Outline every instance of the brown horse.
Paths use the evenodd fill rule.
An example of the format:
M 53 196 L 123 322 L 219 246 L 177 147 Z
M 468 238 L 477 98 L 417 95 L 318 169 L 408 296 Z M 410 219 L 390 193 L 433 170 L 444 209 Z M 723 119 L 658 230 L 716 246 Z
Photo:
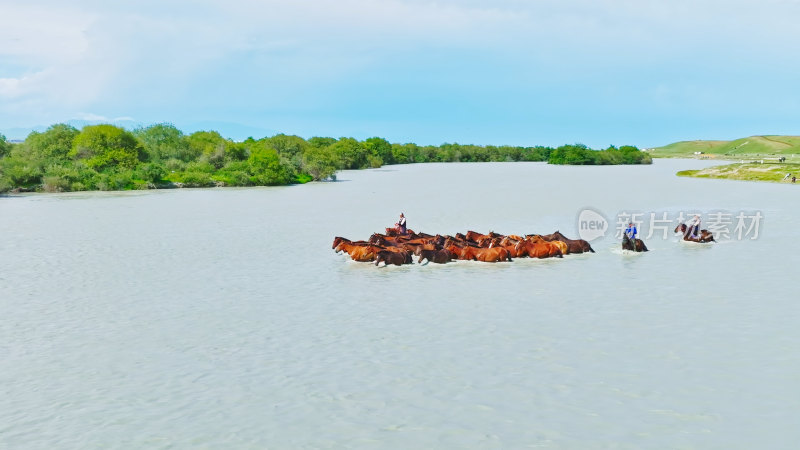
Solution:
M 332 249 L 335 249 L 340 243 L 345 242 L 350 244 L 359 245 L 365 245 L 369 243 L 366 241 L 352 241 L 346 238 L 342 237 L 336 236 L 333 242 Z
M 527 239 L 534 243 L 548 243 L 557 247 L 561 252 L 561 256 L 568 254 L 569 250 L 568 245 L 564 242 L 559 240 L 549 241 L 544 240 L 540 235 L 535 235 L 528 238 Z
M 419 257 L 417 262 L 421 264 L 423 260 L 439 264 L 443 264 L 455 259 L 457 259 L 456 255 L 449 251 L 445 249 L 437 250 L 425 250 L 418 246 L 414 253 L 415 255 Z
M 712 233 L 705 229 L 700 230 L 700 235 L 697 237 L 692 237 L 690 232 L 690 228 L 685 224 L 680 224 L 675 228 L 674 233 L 683 233 L 683 240 L 685 241 L 703 243 L 716 242 L 714 238 Z
M 404 236 L 404 235 L 400 233 L 394 228 L 385 228 L 385 235 L 391 237 Z M 413 230 L 409 229 L 407 229 L 405 235 L 411 235 L 415 234 Z
M 466 246 L 460 250 L 461 252 L 458 259 L 476 260 L 475 261 L 487 262 L 512 261 L 511 257 L 506 249 L 501 247 L 493 248 L 485 248 Z
M 517 245 L 522 238 L 518 236 L 513 236 L 498 235 L 500 234 L 490 232 L 490 235 L 495 235 L 493 237 L 482 240 L 480 247 L 485 248 L 504 248 L 508 253 L 510 258 L 523 257 L 528 257 L 527 253 L 518 249 Z
M 396 237 L 385 236 L 378 233 L 373 233 L 370 237 L 368 242 L 374 245 L 385 246 L 383 247 L 397 245 L 397 241 Z
M 526 255 L 533 258 L 563 257 L 561 250 L 557 245 L 542 240 L 535 242 L 531 240 L 526 240 L 524 241 L 520 241 L 516 246 L 516 248 L 518 255 Z
M 444 244 L 443 248 L 449 251 L 457 257 L 455 258 L 461 260 L 468 259 L 472 259 L 466 257 L 463 253 L 463 249 L 468 246 L 467 244 L 449 239 L 447 239 Z
M 368 245 L 357 245 L 345 242 L 340 242 L 335 249 L 336 253 L 343 251 L 347 253 L 351 258 L 352 260 L 362 262 L 370 262 L 374 260 L 378 251 L 385 250 L 379 247 L 367 244 Z
M 376 266 L 380 264 L 380 262 L 384 262 L 384 265 L 388 265 L 391 264 L 399 266 L 405 264 L 413 264 L 410 252 L 404 251 L 396 251 L 382 250 L 378 251 L 375 259 L 375 264 Z
M 637 238 L 633 242 L 629 239 L 624 239 L 622 243 L 622 250 L 627 250 L 637 252 L 645 252 L 649 251 L 646 246 L 642 240 Z
M 517 249 L 517 241 L 507 236 L 507 237 L 493 239 L 491 244 L 489 248 L 499 247 L 504 248 L 509 252 L 509 256 L 513 258 L 520 257 L 526 257 L 528 254 L 521 254 Z
M 491 235 L 478 233 L 470 230 L 466 232 L 465 239 L 466 241 L 470 241 L 480 245 L 483 241 L 492 237 Z
M 556 240 L 561 241 L 567 244 L 568 250 L 567 254 L 574 253 L 595 252 L 587 241 L 581 239 L 575 240 L 567 238 L 562 234 L 558 231 L 557 231 L 549 235 L 541 235 L 541 238 L 547 241 L 552 241 Z

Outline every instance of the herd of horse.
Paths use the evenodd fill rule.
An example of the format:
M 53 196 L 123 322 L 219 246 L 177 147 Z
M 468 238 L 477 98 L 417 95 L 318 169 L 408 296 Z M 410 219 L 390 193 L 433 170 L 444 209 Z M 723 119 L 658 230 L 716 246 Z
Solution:
M 524 236 L 516 235 L 504 235 L 492 232 L 485 234 L 469 231 L 452 236 L 448 235 L 417 233 L 410 229 L 404 234 L 399 233 L 393 228 L 386 228 L 385 234 L 373 233 L 368 240 L 353 241 L 343 237 L 335 237 L 332 246 L 336 253 L 344 252 L 354 261 L 388 265 L 413 264 L 412 255 L 417 256 L 419 264 L 431 262 L 441 264 L 456 260 L 468 260 L 486 262 L 513 261 L 513 258 L 561 258 L 565 255 L 588 252 L 595 253 L 590 244 L 583 239 L 569 239 L 558 231 L 548 235 L 528 234 Z M 700 230 L 699 234 L 693 235 L 684 223 L 675 228 L 675 233 L 682 233 L 684 241 L 703 243 L 715 242 L 713 234 L 706 230 Z M 625 240 L 621 249 L 636 252 L 649 251 L 641 239 Z
M 387 228 L 385 234 L 375 233 L 367 240 L 354 241 L 341 237 L 335 237 L 332 247 L 337 253 L 342 252 L 347 253 L 353 261 L 380 263 L 397 265 L 412 264 L 412 255 L 417 256 L 420 264 L 430 262 L 441 264 L 456 260 L 468 260 L 486 262 L 494 262 L 513 261 L 513 258 L 560 258 L 565 255 L 595 251 L 587 241 L 579 239 L 569 239 L 558 231 L 548 235 L 529 234 L 524 236 L 516 235 L 504 235 L 492 232 L 485 234 L 469 231 L 452 236 L 448 235 L 434 235 L 410 230 L 405 234 L 400 234 L 391 228 Z

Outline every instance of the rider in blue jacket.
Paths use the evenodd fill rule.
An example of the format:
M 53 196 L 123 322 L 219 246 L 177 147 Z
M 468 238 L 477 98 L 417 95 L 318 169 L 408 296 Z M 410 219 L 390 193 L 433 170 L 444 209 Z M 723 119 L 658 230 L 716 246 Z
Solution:
M 637 227 L 635 226 L 633 222 L 629 222 L 628 226 L 625 230 L 623 237 L 623 244 L 629 242 L 634 245 L 636 237 L 638 233 Z

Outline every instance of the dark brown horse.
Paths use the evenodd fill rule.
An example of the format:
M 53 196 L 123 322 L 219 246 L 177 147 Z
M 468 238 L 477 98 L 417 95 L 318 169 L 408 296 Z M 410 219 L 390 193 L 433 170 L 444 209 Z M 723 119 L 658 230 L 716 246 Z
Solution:
M 712 233 L 705 229 L 700 230 L 700 235 L 696 237 L 692 237 L 690 232 L 690 228 L 685 224 L 680 224 L 675 228 L 674 233 L 683 233 L 683 240 L 685 241 L 703 243 L 716 242 L 714 238 Z
M 404 235 L 400 233 L 394 228 L 385 228 L 385 232 L 386 236 L 395 237 L 400 236 L 404 236 Z M 415 234 L 413 230 L 409 229 L 407 229 L 405 235 L 411 235 Z
M 449 251 L 445 249 L 437 250 L 425 250 L 418 246 L 414 253 L 418 257 L 418 263 L 421 264 L 423 260 L 439 264 L 443 264 L 453 260 L 457 259 L 456 255 Z
M 374 233 L 370 236 L 369 243 L 373 244 L 386 247 L 387 246 L 393 246 L 397 245 L 397 241 L 396 237 L 385 236 L 378 233 Z
M 624 239 L 622 243 L 622 250 L 627 250 L 637 252 L 645 252 L 649 251 L 646 246 L 642 240 L 637 238 L 633 242 L 629 239 Z
M 575 240 L 567 238 L 562 234 L 558 231 L 557 231 L 549 235 L 540 235 L 540 237 L 546 241 L 552 241 L 557 240 L 563 242 L 567 245 L 568 249 L 568 253 L 574 253 L 595 252 L 587 241 L 581 239 Z
M 384 262 L 385 265 L 393 264 L 399 266 L 405 264 L 412 264 L 413 262 L 411 257 L 411 253 L 406 251 L 398 251 L 382 250 L 378 251 L 375 259 L 375 264 L 376 266 L 380 264 L 380 262 Z

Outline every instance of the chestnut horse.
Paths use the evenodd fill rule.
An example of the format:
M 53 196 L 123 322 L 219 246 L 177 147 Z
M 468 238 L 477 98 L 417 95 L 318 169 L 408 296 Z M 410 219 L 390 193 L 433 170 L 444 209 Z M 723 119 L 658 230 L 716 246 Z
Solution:
M 700 230 L 700 236 L 696 237 L 690 237 L 690 228 L 685 224 L 680 224 L 675 228 L 674 233 L 683 233 L 683 240 L 685 241 L 701 243 L 716 242 L 714 238 L 712 233 L 705 229 Z
M 365 245 L 369 243 L 365 241 L 352 241 L 346 238 L 337 236 L 334 239 L 332 246 L 332 249 L 335 249 L 340 243 L 345 242 L 350 244 L 359 245 Z
M 377 253 L 383 249 L 379 247 L 367 244 L 368 245 L 357 245 L 345 242 L 340 242 L 335 249 L 336 253 L 343 251 L 347 253 L 351 258 L 352 260 L 362 262 L 370 262 L 374 260 Z
M 493 248 L 497 247 L 506 249 L 508 252 L 510 257 L 514 258 L 519 257 L 524 257 L 528 254 L 521 254 L 517 249 L 517 241 L 508 236 L 501 238 L 496 238 L 492 239 L 489 248 Z
M 557 245 L 541 240 L 535 242 L 531 240 L 525 240 L 519 242 L 516 246 L 516 248 L 518 255 L 526 255 L 533 258 L 563 257 L 561 250 Z
M 576 240 L 568 239 L 562 234 L 558 231 L 557 231 L 549 235 L 541 235 L 541 238 L 547 241 L 551 241 L 551 242 L 556 240 L 561 241 L 567 244 L 568 249 L 568 253 L 574 253 L 595 252 L 587 241 L 580 239 Z
M 484 241 L 493 237 L 491 232 L 488 234 L 483 234 L 472 231 L 467 231 L 465 236 L 465 240 L 470 241 L 479 245 L 482 245 Z
M 506 249 L 501 247 L 493 248 L 485 248 L 466 246 L 460 249 L 459 259 L 475 260 L 476 261 L 487 262 L 512 261 L 511 257 Z
M 534 235 L 526 239 L 534 243 L 548 243 L 557 247 L 561 252 L 562 256 L 569 253 L 568 245 L 564 242 L 559 240 L 549 241 L 544 240 L 540 235 Z

